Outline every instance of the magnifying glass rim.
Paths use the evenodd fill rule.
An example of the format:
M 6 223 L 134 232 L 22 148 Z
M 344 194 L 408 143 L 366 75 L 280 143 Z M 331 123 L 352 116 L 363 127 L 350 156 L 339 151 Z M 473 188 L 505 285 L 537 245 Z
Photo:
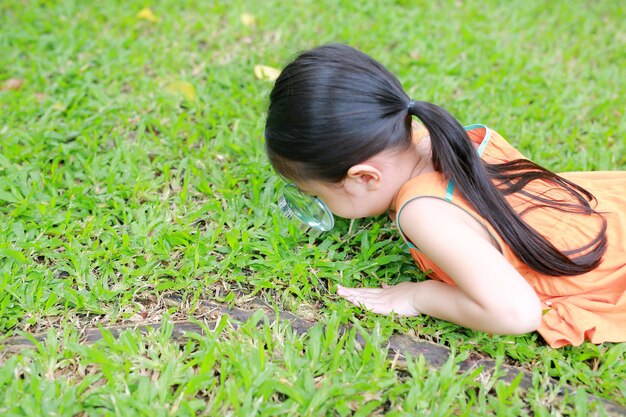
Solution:
M 333 229 L 335 222 L 333 214 L 325 203 L 320 198 L 304 194 L 294 183 L 286 183 L 282 189 L 282 197 L 280 203 L 281 208 L 288 218 L 296 217 L 300 222 L 300 228 L 304 231 L 312 229 L 321 232 L 326 232 Z M 286 192 L 289 188 L 293 188 L 299 193 L 313 200 L 322 210 L 326 214 L 330 220 L 330 224 L 328 228 L 324 228 L 322 223 L 320 222 L 318 227 L 310 224 L 304 219 L 302 217 L 299 212 L 293 209 L 288 198 L 285 196 Z

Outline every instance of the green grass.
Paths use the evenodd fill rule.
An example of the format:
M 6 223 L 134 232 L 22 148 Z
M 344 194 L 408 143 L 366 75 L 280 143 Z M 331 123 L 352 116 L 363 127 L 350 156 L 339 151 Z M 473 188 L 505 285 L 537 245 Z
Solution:
M 278 182 L 264 158 L 262 134 L 270 82 L 255 79 L 253 65 L 283 66 L 299 51 L 329 41 L 347 42 L 374 56 L 396 73 L 414 98 L 442 104 L 464 123 L 487 123 L 538 162 L 557 171 L 626 168 L 626 96 L 622 79 L 626 60 L 626 11 L 622 2 L 380 1 L 218 2 L 209 1 L 101 2 L 8 0 L 0 4 L 0 100 L 0 335 L 48 332 L 46 342 L 17 354 L 0 353 L 0 415 L 383 415 L 603 415 L 602 405 L 586 399 L 589 393 L 626 406 L 624 343 L 550 350 L 535 333 L 519 337 L 493 337 L 427 317 L 400 319 L 366 314 L 334 296 L 335 285 L 371 285 L 421 278 L 386 218 L 339 222 L 335 230 L 317 241 L 302 235 L 276 212 Z M 80 330 L 86 326 L 185 319 L 193 315 L 201 298 L 245 306 L 253 296 L 273 306 L 321 322 L 309 335 L 297 336 L 286 324 L 271 324 L 260 316 L 236 330 L 224 319 L 218 329 L 180 344 L 170 340 L 171 325 L 144 338 L 134 331 L 87 346 L 80 343 Z M 393 332 L 410 333 L 454 348 L 453 358 L 439 370 L 430 370 L 421 358 L 409 358 L 406 367 L 393 366 L 383 345 Z M 460 360 L 475 352 L 531 370 L 534 385 L 527 393 L 475 371 L 456 374 Z M 577 387 L 577 395 L 558 397 L 548 378 Z M 161 298 L 174 292 L 185 299 L 180 308 L 166 307 Z M 158 18 L 157 23 L 136 17 L 148 5 Z M 245 12 L 255 15 L 256 23 L 246 27 L 240 17 Z M 363 349 L 355 346 L 356 333 L 370 342 Z M 24 81 L 19 89 L 7 88 L 9 78 Z M 336 329 L 347 323 L 356 327 L 344 336 Z

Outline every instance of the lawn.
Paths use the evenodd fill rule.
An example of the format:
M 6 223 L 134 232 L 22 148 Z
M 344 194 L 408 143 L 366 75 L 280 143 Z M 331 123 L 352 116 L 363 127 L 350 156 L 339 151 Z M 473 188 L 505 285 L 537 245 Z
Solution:
M 427 317 L 401 318 L 368 314 L 335 296 L 336 285 L 375 285 L 422 279 L 388 219 L 340 220 L 334 230 L 318 238 L 305 236 L 278 213 L 276 201 L 281 184 L 264 158 L 263 127 L 271 81 L 254 70 L 258 64 L 280 69 L 300 51 L 327 42 L 346 42 L 372 55 L 396 73 L 413 98 L 439 103 L 465 124 L 482 123 L 491 126 L 537 162 L 556 171 L 626 169 L 626 88 L 626 8 L 622 1 L 312 1 L 137 1 L 5 0 L 0 3 L 0 415 L 240 416 L 499 415 L 606 415 L 604 400 L 626 408 L 626 343 L 550 349 L 536 333 L 518 337 L 490 336 Z M 387 343 L 395 335 L 406 335 L 450 348 L 450 359 L 437 368 L 421 357 L 389 358 Z M 302 335 L 273 313 L 258 312 L 242 323 L 202 307 L 206 300 L 246 310 L 260 304 L 316 324 Z M 460 372 L 461 361 L 477 355 L 526 370 L 533 380 L 528 390 L 478 368 Z M 172 338 L 176 322 L 192 320 L 205 329 L 204 333 Z M 115 336 L 104 329 L 121 325 L 164 323 L 146 335 L 132 329 Z M 1 345 L 25 335 L 46 334 L 30 348 L 13 350 Z M 105 337 L 94 343 L 84 342 L 85 330 L 101 327 Z

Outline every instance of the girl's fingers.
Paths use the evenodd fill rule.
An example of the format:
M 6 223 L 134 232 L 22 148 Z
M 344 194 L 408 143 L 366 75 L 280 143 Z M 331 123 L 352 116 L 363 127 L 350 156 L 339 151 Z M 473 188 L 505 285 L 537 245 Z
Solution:
M 358 307 L 378 314 L 389 314 L 390 312 L 388 305 L 375 302 L 368 302 L 364 300 L 356 298 L 346 298 L 346 300 Z
M 387 306 L 389 303 L 383 299 L 380 294 L 339 294 L 340 296 L 353 304 L 357 306 L 364 307 L 371 310 L 376 308 L 379 306 Z
M 375 306 L 375 303 L 369 302 L 371 301 L 360 299 L 362 298 L 354 297 L 345 297 L 346 300 L 358 307 L 363 308 L 368 310 L 372 310 Z
M 379 314 L 388 314 L 395 313 L 402 316 L 413 316 L 418 314 L 410 303 L 410 292 L 405 291 L 406 285 L 392 286 L 383 283 L 383 288 L 348 288 L 338 285 L 337 294 L 356 306 L 369 311 Z
M 390 304 L 388 298 L 388 293 L 390 286 L 383 284 L 384 288 L 348 288 L 338 285 L 337 294 L 356 306 L 379 314 L 390 314 Z
M 338 285 L 337 295 L 354 294 L 380 294 L 383 290 L 384 289 L 378 288 L 349 288 Z
M 377 293 L 358 292 L 342 293 L 338 293 L 338 295 L 346 299 L 357 300 L 368 303 L 372 303 L 380 301 L 381 295 Z

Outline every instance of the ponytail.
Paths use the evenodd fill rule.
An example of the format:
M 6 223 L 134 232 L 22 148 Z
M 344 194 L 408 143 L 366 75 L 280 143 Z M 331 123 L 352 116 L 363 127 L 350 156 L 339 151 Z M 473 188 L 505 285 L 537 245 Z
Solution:
M 582 254 L 572 259 L 524 221 L 513 209 L 504 197 L 514 192 L 523 192 L 531 198 L 559 210 L 574 213 L 597 214 L 588 203 L 594 198 L 588 191 L 527 160 L 518 160 L 503 164 L 484 164 L 475 150 L 465 130 L 456 119 L 443 109 L 431 103 L 411 100 L 408 106 L 408 113 L 420 119 L 430 134 L 434 169 L 442 173 L 446 179 L 452 181 L 458 191 L 494 228 L 509 246 L 520 260 L 533 269 L 541 273 L 554 276 L 569 276 L 582 274 L 591 271 L 599 265 L 607 245 L 605 219 L 602 229 L 596 238 L 583 247 L 566 252 L 571 255 Z M 542 179 L 555 184 L 564 189 L 578 200 L 578 204 L 555 202 L 531 195 L 523 190 L 524 185 L 535 179 Z M 500 180 L 504 186 L 501 190 L 494 185 L 493 180 Z

